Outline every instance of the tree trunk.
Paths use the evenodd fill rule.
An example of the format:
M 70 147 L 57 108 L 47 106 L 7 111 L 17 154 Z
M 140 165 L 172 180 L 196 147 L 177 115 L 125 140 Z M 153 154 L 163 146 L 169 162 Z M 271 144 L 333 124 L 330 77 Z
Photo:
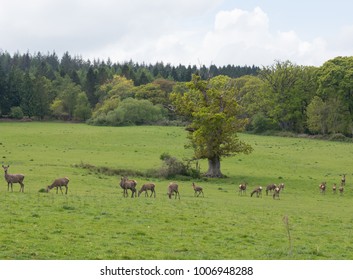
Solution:
M 208 163 L 209 167 L 207 173 L 204 175 L 207 177 L 219 177 L 217 178 L 223 177 L 223 174 L 221 173 L 220 166 L 220 158 L 218 157 L 213 157 L 215 158 L 208 159 Z

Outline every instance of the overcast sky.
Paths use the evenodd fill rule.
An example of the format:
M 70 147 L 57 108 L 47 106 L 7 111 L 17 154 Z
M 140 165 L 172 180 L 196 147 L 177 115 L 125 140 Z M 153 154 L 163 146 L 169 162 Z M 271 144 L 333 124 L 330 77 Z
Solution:
M 289 60 L 296 64 L 320 66 L 326 61 L 337 56 L 353 56 L 353 0 L 347 0 L 202 0 L 180 0 L 176 1 L 160 0 L 0 0 L 0 50 L 12 54 L 18 51 L 21 53 L 28 52 L 32 54 L 39 51 L 45 54 L 55 52 L 60 58 L 66 50 L 73 56 L 78 55 L 86 59 L 110 59 L 114 62 L 129 61 L 151 63 L 161 62 L 175 64 L 207 65 L 214 64 L 220 66 L 229 64 L 265 66 L 273 64 L 275 60 Z

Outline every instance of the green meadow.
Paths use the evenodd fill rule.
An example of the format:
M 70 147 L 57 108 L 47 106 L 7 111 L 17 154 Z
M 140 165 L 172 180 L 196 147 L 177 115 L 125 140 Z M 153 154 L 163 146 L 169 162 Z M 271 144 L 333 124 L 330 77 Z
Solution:
M 45 259 L 89 260 L 93 259 L 122 260 L 160 259 L 205 260 L 216 259 L 233 260 L 326 259 L 330 260 L 353 259 L 353 183 L 351 167 L 353 152 L 352 144 L 300 138 L 288 138 L 239 134 L 240 138 L 253 146 L 254 150 L 251 155 L 240 155 L 222 160 L 222 171 L 228 177 L 220 179 L 201 179 L 194 182 L 204 188 L 205 197 L 194 197 L 191 179 L 177 178 L 181 199 L 169 199 L 167 195 L 168 180 L 154 178 L 134 177 L 138 182 L 138 190 L 144 182 L 155 182 L 157 197 L 124 198 L 119 183 L 122 174 L 109 175 L 79 167 L 82 163 L 106 168 L 144 171 L 161 166 L 160 154 L 167 153 L 180 159 L 191 157 L 193 151 L 184 149 L 186 142 L 186 131 L 180 127 L 96 127 L 80 124 L 31 122 L 27 123 L 0 122 L 0 158 L 3 165 L 10 165 L 9 173 L 21 173 L 25 175 L 25 193 L 19 193 L 20 184 L 14 184 L 14 191 L 9 193 L 4 177 L 0 181 L 0 260 Z M 285 183 L 285 187 L 278 200 L 263 192 L 262 198 L 250 197 L 251 190 L 260 185 L 265 188 L 269 183 Z M 70 178 L 68 195 L 53 190 L 48 193 L 39 192 L 55 179 L 66 176 Z M 343 195 L 332 193 L 332 184 L 340 184 L 341 174 L 347 174 L 347 182 Z M 238 192 L 239 183 L 248 183 L 247 195 L 240 196 Z M 319 184 L 324 181 L 328 182 L 326 194 L 319 193 Z M 201 161 L 201 170 L 206 171 L 208 162 Z

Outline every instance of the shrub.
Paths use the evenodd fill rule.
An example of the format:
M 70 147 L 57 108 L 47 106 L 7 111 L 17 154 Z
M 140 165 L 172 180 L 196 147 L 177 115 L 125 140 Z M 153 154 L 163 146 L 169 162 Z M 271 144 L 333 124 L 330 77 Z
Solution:
M 262 113 L 258 113 L 254 115 L 252 120 L 251 123 L 253 130 L 256 133 L 260 133 L 264 132 L 268 130 L 274 129 L 274 126 L 271 120 Z
M 102 112 L 98 114 L 94 114 L 94 117 L 87 122 L 88 124 L 97 125 L 124 126 L 122 125 L 138 125 L 147 124 L 158 123 L 164 120 L 166 113 L 163 107 L 157 105 L 153 105 L 150 101 L 146 100 L 138 100 L 131 98 L 127 98 L 120 102 L 117 108 L 106 113 Z
M 24 116 L 24 114 L 21 108 L 22 107 L 15 106 L 17 107 L 11 107 L 10 116 L 12 118 L 18 119 L 22 119 Z

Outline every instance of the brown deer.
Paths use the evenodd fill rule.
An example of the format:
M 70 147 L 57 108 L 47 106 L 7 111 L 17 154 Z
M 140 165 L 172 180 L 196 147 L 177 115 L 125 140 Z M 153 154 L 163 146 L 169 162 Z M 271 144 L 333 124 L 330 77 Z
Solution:
M 11 185 L 11 190 L 13 193 L 13 183 L 19 183 L 20 185 L 20 192 L 24 192 L 24 186 L 23 182 L 24 178 L 24 175 L 20 174 L 8 174 L 8 170 L 10 166 L 9 165 L 7 166 L 2 165 L 2 166 L 4 170 L 5 180 L 7 181 L 8 187 L 8 192 L 10 188 Z
M 346 174 L 343 174 L 341 180 L 341 186 L 345 186 L 346 180 Z
M 323 194 L 325 194 L 326 188 L 326 182 L 322 182 L 319 186 L 320 192 Z
M 171 199 L 171 196 L 174 195 L 175 192 L 175 200 L 178 196 L 180 201 L 180 195 L 178 189 L 178 185 L 175 183 L 170 183 L 168 187 L 168 193 L 167 193 L 169 198 Z
M 267 186 L 266 189 L 266 195 L 268 195 L 268 192 L 273 192 L 271 191 L 275 190 L 276 186 L 277 188 L 276 184 L 271 184 Z
M 246 194 L 246 192 L 247 184 L 246 183 L 244 184 L 240 184 L 239 187 L 239 195 L 243 196 L 241 195 L 245 194 Z
M 279 195 L 281 190 L 284 189 L 284 183 L 280 183 L 282 184 L 278 184 L 280 185 L 274 189 L 273 198 L 274 199 L 277 197 L 279 200 Z
M 251 193 L 251 198 L 256 192 L 256 196 L 259 197 L 261 196 L 262 198 L 262 186 L 259 186 L 255 188 Z
M 337 188 L 336 183 L 334 183 L 332 189 L 334 194 L 336 194 L 336 192 Z
M 68 191 L 68 187 L 69 179 L 68 177 L 63 177 L 65 178 L 59 178 L 54 180 L 54 182 L 50 185 L 47 186 L 46 192 L 49 192 L 51 189 L 56 188 L 56 194 L 58 194 L 58 189 L 60 188 L 62 194 L 63 194 L 62 187 L 65 187 L 66 189 L 65 193 L 66 195 Z
M 153 183 L 148 183 L 144 184 L 141 188 L 138 193 L 138 198 L 142 192 L 145 192 L 145 197 L 148 196 L 148 191 L 151 191 L 150 197 L 152 197 L 153 193 L 155 198 L 156 197 L 155 186 L 155 184 Z
M 204 198 L 203 188 L 200 186 L 196 186 L 194 182 L 193 181 L 192 186 L 194 190 L 194 196 L 197 196 L 198 197 L 201 193 Z
M 123 195 L 124 197 L 128 197 L 128 190 L 129 188 L 132 192 L 131 198 L 136 197 L 136 192 L 137 192 L 136 188 L 137 182 L 136 180 L 130 180 L 126 177 L 121 177 L 120 185 L 123 190 Z

